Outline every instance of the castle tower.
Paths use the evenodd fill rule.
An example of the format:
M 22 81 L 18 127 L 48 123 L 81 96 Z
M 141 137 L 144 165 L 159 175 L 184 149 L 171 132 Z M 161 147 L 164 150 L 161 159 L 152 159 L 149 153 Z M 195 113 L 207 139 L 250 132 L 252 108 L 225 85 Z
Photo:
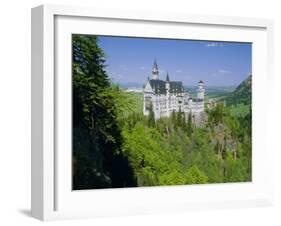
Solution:
M 204 87 L 204 83 L 201 79 L 198 83 L 197 94 L 197 98 L 201 100 L 204 100 L 204 95 L 205 91 Z
M 169 104 L 170 100 L 170 82 L 169 75 L 167 72 L 165 84 L 166 94 L 166 117 L 169 117 L 170 115 L 170 102 Z
M 154 62 L 152 70 L 152 79 L 157 80 L 159 79 L 159 73 L 158 66 L 156 60 L 154 60 Z
M 170 89 L 170 81 L 168 72 L 166 76 L 165 87 L 168 92 Z

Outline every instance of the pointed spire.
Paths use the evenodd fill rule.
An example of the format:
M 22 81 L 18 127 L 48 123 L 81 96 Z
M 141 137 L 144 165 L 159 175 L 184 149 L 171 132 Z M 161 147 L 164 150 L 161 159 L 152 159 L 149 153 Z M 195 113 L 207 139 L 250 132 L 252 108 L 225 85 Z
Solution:
M 169 82 L 170 81 L 169 77 L 169 73 L 167 72 L 166 78 L 166 82 Z
M 152 79 L 157 80 L 159 79 L 159 73 L 158 66 L 155 58 L 153 65 L 152 72 Z
M 158 71 L 158 67 L 157 62 L 155 57 L 153 65 L 153 71 Z

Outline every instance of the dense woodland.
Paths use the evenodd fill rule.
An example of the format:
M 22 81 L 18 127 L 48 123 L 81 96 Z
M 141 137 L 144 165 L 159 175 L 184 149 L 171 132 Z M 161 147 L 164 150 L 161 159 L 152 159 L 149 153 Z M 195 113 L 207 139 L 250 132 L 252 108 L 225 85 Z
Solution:
M 132 94 L 124 92 L 118 85 L 112 84 L 105 70 L 105 55 L 98 45 L 98 41 L 95 36 L 79 35 L 73 35 L 73 155 L 73 189 L 109 188 L 162 185 L 201 184 L 208 183 L 240 182 L 251 181 L 251 117 L 250 102 L 239 102 L 239 98 L 233 94 L 235 101 L 229 95 L 226 100 L 227 104 L 219 103 L 211 109 L 206 110 L 207 119 L 203 126 L 199 127 L 192 122 L 191 116 L 186 117 L 181 112 L 175 113 L 169 118 L 162 118 L 156 121 L 151 110 L 148 117 L 142 115 L 139 99 Z M 241 111 L 236 109 L 246 109 Z

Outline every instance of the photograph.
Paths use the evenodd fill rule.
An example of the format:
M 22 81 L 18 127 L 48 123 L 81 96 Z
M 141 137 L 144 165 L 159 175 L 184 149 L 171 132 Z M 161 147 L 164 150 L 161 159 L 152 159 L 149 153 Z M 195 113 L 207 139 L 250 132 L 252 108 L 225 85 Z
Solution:
M 72 34 L 72 122 L 72 190 L 187 185 L 225 183 L 243 183 L 252 182 L 252 43 L 211 40 L 203 40 L 110 36 L 90 34 Z

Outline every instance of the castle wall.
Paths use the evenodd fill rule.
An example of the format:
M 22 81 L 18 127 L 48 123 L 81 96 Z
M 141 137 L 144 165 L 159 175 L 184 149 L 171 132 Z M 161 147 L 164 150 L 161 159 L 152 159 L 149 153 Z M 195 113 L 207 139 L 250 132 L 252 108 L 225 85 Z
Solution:
M 152 108 L 154 112 L 155 116 L 155 119 L 158 119 L 162 117 L 168 117 L 172 114 L 173 110 L 175 112 L 183 111 L 182 112 L 189 114 L 190 112 L 195 115 L 201 112 L 204 112 L 204 101 L 194 101 L 186 100 L 187 96 L 183 93 L 177 94 L 163 95 L 165 94 L 152 94 L 149 92 L 144 92 L 144 112 L 143 110 L 144 115 L 148 115 L 149 111 L 148 106 L 150 106 L 150 102 L 152 104 Z

